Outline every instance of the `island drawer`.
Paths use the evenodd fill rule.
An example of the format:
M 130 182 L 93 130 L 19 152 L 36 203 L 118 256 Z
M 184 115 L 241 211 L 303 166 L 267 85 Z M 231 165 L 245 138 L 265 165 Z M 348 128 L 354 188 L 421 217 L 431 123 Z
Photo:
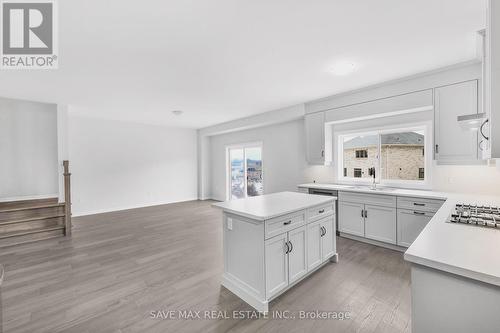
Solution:
M 301 226 L 305 224 L 305 210 L 289 214 L 271 219 L 265 221 L 265 240 L 273 237 L 284 233 Z
M 327 203 L 329 204 L 325 204 L 310 208 L 307 210 L 307 214 L 308 222 L 314 221 L 321 218 L 325 217 L 334 213 L 334 204 L 332 203 Z
M 431 212 L 435 213 L 441 207 L 444 202 L 443 200 L 412 197 L 397 197 L 397 208 L 400 209 L 416 210 L 420 211 Z

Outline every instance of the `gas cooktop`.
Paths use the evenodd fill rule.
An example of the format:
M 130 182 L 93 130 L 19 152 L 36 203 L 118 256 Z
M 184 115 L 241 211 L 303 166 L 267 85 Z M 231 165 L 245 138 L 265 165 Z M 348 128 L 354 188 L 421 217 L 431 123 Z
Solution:
M 453 223 L 458 223 L 474 225 L 486 227 L 496 228 L 500 228 L 500 208 L 491 206 L 484 206 L 465 204 L 457 204 L 452 212 L 448 222 Z

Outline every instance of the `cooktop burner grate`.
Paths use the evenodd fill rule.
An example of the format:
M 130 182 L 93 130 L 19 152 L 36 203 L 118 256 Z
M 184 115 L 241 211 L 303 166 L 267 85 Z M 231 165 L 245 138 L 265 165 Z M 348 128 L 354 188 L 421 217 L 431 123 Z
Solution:
M 492 206 L 485 206 L 465 204 L 457 204 L 450 216 L 448 222 L 453 223 L 458 223 L 474 225 L 486 227 L 496 228 L 500 228 L 500 208 Z

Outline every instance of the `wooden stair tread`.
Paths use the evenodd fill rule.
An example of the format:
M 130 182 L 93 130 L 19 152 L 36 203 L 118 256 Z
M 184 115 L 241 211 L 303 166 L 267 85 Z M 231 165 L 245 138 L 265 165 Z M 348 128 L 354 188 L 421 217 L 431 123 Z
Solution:
M 0 234 L 0 239 L 4 239 L 18 236 L 22 236 L 26 235 L 35 234 L 43 232 L 55 231 L 64 229 L 64 225 L 58 225 L 58 226 L 43 228 L 34 229 L 27 231 L 19 231 L 11 232 Z
M 30 206 L 14 208 L 0 209 L 0 213 L 7 212 L 11 212 L 36 209 L 51 208 L 62 207 L 66 204 L 62 203 L 57 203 L 55 204 L 40 205 L 34 206 Z
M 9 209 L 20 208 L 32 206 L 35 206 L 51 204 L 57 204 L 58 202 L 58 198 L 56 197 L 49 197 L 51 198 L 37 199 L 24 200 L 8 201 L 4 201 L 0 202 L 0 210 Z
M 65 217 L 65 215 L 63 214 L 58 214 L 56 215 L 51 215 L 35 217 L 17 220 L 4 221 L 0 222 L 0 226 L 5 225 L 15 224 L 29 222 L 41 220 L 57 218 Z

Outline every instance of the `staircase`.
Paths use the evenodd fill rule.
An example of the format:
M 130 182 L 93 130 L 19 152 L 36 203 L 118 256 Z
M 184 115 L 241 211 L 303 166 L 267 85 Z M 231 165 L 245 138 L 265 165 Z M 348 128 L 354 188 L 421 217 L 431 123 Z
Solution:
M 58 198 L 4 202 L 0 202 L 0 247 L 12 246 L 71 234 L 71 211 L 70 188 L 70 174 L 68 170 L 69 162 L 64 160 L 64 174 L 65 202 L 60 203 Z

